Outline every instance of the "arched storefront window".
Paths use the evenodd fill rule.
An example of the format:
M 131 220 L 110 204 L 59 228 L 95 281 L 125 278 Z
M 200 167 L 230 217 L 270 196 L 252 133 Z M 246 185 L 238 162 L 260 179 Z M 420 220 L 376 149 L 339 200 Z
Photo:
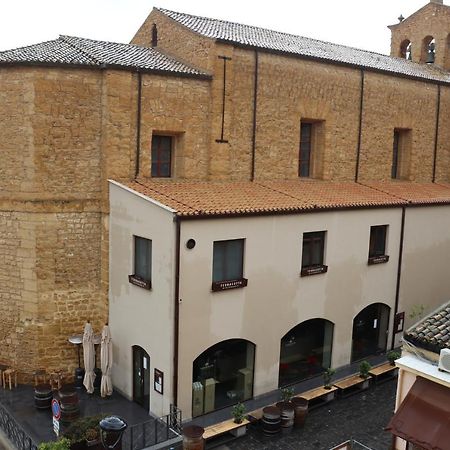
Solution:
M 354 362 L 365 358 L 369 356 L 378 354 L 386 351 L 388 334 L 390 307 L 381 303 L 374 303 L 363 309 L 353 320 L 352 351 L 351 361 Z
M 253 394 L 253 381 L 255 350 L 255 344 L 242 339 L 231 339 L 216 344 L 205 351 L 193 361 L 193 390 L 192 413 L 194 417 L 252 398 Z
M 280 360 L 279 371 L 279 387 L 286 386 L 318 374 L 331 366 L 331 358 L 334 326 L 332 322 L 324 319 L 310 319 L 298 325 L 289 331 L 281 340 Z

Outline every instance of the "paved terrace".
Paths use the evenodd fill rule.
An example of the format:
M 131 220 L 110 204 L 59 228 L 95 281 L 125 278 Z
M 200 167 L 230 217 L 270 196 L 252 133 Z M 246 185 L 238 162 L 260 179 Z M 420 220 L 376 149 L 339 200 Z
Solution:
M 51 410 L 39 410 L 34 407 L 34 390 L 33 386 L 20 385 L 15 389 L 11 390 L 0 388 L 0 427 L 2 432 L 6 434 L 13 434 L 13 444 L 23 450 L 32 449 L 34 445 L 47 441 L 56 440 L 53 430 Z M 89 396 L 84 390 L 78 390 L 80 405 L 80 417 L 84 417 L 101 414 L 108 415 L 118 415 L 126 421 L 129 427 L 124 438 L 124 449 L 131 447 L 130 428 L 135 425 L 133 432 L 133 447 L 143 448 L 155 443 L 155 417 L 149 415 L 147 411 L 135 403 L 128 400 L 115 391 L 111 397 L 102 399 L 98 393 Z M 166 435 L 166 428 L 158 421 L 156 431 L 160 439 Z M 18 427 L 12 426 L 13 420 L 17 423 Z M 23 433 L 16 429 L 22 429 Z

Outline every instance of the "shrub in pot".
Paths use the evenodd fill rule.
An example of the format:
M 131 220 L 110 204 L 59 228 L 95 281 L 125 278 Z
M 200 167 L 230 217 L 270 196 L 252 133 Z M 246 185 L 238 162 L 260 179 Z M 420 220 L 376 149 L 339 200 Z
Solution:
M 232 408 L 231 415 L 232 413 L 234 423 L 238 424 L 242 423 L 245 417 L 246 410 L 244 405 L 242 403 L 238 403 Z M 246 426 L 242 426 L 230 431 L 232 432 L 231 433 L 237 437 L 243 436 L 246 432 Z
M 390 364 L 393 365 L 394 365 L 396 359 L 399 359 L 401 355 L 399 352 L 395 351 L 389 351 L 387 354 L 387 358 Z
M 336 370 L 332 368 L 328 368 L 323 372 L 324 386 L 325 389 L 331 389 L 332 385 L 331 386 L 332 377 L 335 375 L 336 371 Z
M 364 360 L 364 361 L 361 362 L 359 366 L 359 376 L 364 379 L 367 379 L 369 376 L 369 371 L 370 371 L 372 367 L 370 363 L 369 362 Z

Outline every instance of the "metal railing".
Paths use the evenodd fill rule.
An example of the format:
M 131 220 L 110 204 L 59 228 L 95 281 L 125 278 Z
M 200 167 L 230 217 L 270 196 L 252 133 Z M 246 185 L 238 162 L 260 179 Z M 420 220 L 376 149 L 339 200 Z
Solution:
M 137 424 L 130 426 L 125 432 L 123 436 L 122 445 L 123 450 L 140 450 L 166 442 L 181 436 L 182 430 L 182 417 L 181 410 L 171 405 L 170 409 L 170 413 L 157 419 L 153 419 Z
M 19 450 L 37 450 L 37 445 L 32 439 L 23 429 L 17 422 L 7 411 L 0 403 L 0 428 L 5 435 L 12 443 Z

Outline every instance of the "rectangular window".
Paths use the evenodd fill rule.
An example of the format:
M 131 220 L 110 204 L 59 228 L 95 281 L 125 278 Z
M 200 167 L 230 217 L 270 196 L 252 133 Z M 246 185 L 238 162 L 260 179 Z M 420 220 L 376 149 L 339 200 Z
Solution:
M 380 225 L 376 226 L 372 226 L 370 230 L 369 255 L 368 264 L 374 264 L 383 263 L 388 261 L 389 257 L 386 253 L 386 241 L 388 225 Z
M 152 139 L 151 160 L 151 177 L 171 177 L 172 158 L 173 144 L 173 140 L 172 136 L 153 135 Z
M 395 179 L 399 178 L 399 146 L 400 134 L 398 130 L 394 130 L 393 151 L 393 156 L 391 172 L 391 179 Z
M 143 288 L 151 289 L 151 270 L 152 248 L 152 241 L 148 239 L 136 236 L 134 236 L 134 274 L 129 276 L 129 282 Z
M 393 142 L 392 164 L 391 169 L 391 179 L 409 179 L 410 152 L 411 146 L 411 130 L 407 129 L 394 129 Z
M 301 274 L 302 276 L 319 274 L 327 272 L 327 266 L 324 265 L 324 257 L 325 239 L 326 231 L 321 231 L 319 232 L 309 232 L 303 234 L 302 255 L 302 267 Z
M 312 141 L 313 124 L 301 121 L 300 142 L 299 168 L 299 177 L 309 177 L 311 172 Z
M 243 278 L 244 239 L 234 239 L 236 240 L 215 241 L 213 245 L 213 277 L 212 290 L 215 291 L 247 286 L 247 280 Z

